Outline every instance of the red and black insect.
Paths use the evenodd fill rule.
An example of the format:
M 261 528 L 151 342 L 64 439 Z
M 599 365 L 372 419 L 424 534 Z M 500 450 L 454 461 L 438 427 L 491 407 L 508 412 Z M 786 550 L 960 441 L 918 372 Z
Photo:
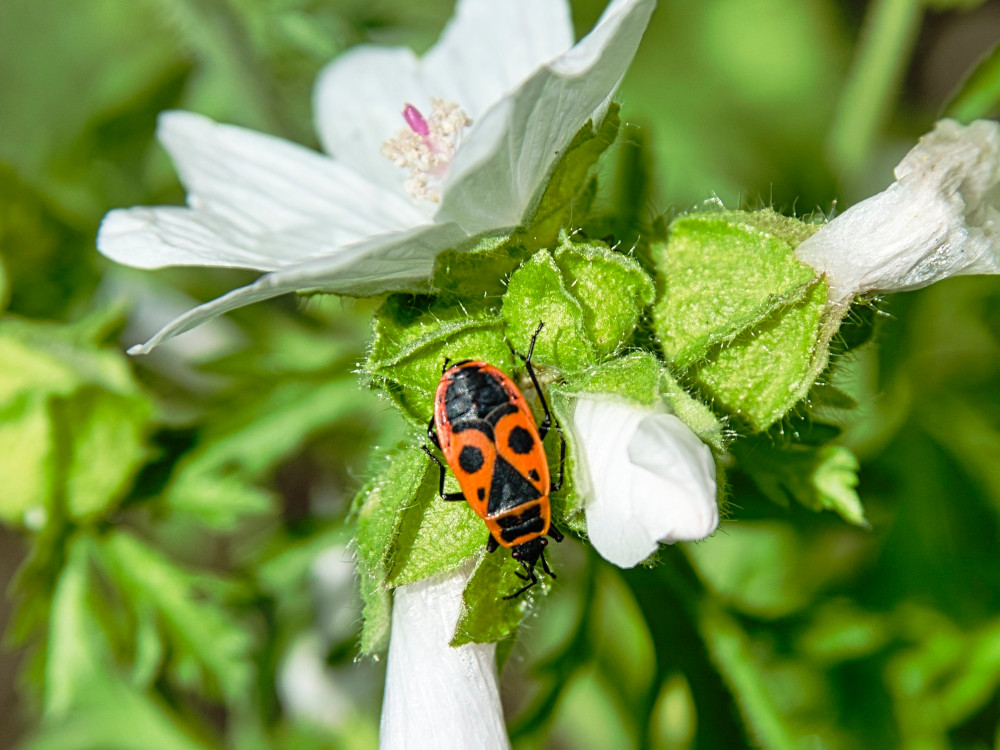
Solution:
M 544 557 L 548 535 L 558 542 L 564 537 L 551 523 L 550 493 L 562 487 L 565 458 L 565 440 L 561 441 L 560 480 L 551 484 L 549 469 L 542 442 L 552 424 L 552 418 L 531 363 L 535 342 L 543 326 L 541 322 L 532 338 L 527 357 L 522 357 L 544 412 L 544 418 L 538 427 L 523 395 L 510 378 L 497 368 L 483 361 L 465 360 L 448 367 L 448 360 L 436 391 L 434 416 L 428 426 L 428 437 L 443 453 L 461 488 L 461 493 L 444 493 L 446 468 L 425 445 L 424 449 L 440 468 L 439 495 L 446 501 L 466 500 L 490 530 L 486 549 L 492 553 L 500 546 L 511 549 L 513 558 L 520 562 L 525 572 L 516 574 L 527 584 L 504 599 L 515 598 L 539 582 L 533 568 L 540 559 L 545 574 L 555 578 Z

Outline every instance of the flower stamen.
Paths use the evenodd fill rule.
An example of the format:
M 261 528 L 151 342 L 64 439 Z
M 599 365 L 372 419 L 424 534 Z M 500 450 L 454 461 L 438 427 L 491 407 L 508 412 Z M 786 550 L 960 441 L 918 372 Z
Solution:
M 447 173 L 449 165 L 459 145 L 462 131 L 473 122 L 457 103 L 431 98 L 432 112 L 426 119 L 416 106 L 407 103 L 402 110 L 402 115 L 408 127 L 397 132 L 395 136 L 383 144 L 381 153 L 396 165 L 410 171 L 403 187 L 416 200 L 426 200 L 437 203 L 441 201 L 440 187 Z

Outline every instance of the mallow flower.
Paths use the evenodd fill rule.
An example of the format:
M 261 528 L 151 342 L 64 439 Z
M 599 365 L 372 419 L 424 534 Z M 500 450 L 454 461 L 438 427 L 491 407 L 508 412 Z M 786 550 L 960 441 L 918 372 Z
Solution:
M 394 589 L 390 640 L 380 734 L 380 747 L 386 750 L 463 750 L 467 748 L 498 750 L 509 748 L 499 693 L 494 643 L 470 643 L 457 647 L 450 646 L 462 607 L 462 594 L 474 570 L 474 561 L 470 560 L 457 571 L 440 575 Z
M 655 552 L 659 544 L 703 539 L 713 533 L 718 525 L 716 469 L 711 449 L 678 417 L 661 409 L 641 407 L 616 399 L 609 394 L 583 394 L 576 398 L 573 408 L 572 427 L 575 445 L 575 487 L 583 502 L 589 539 L 599 554 L 619 567 L 631 568 Z
M 157 133 L 188 192 L 188 207 L 129 208 L 107 214 L 96 242 L 101 253 L 120 263 L 149 269 L 178 265 L 239 267 L 267 272 L 257 281 L 180 315 L 132 353 L 146 353 L 159 343 L 228 310 L 296 290 L 320 290 L 357 295 L 426 288 L 438 252 L 461 247 L 480 235 L 505 232 L 524 223 L 561 152 L 588 121 L 600 118 L 632 58 L 656 0 L 613 0 L 592 31 L 574 46 L 567 0 L 459 0 L 455 14 L 437 43 L 420 59 L 409 49 L 363 45 L 352 48 L 320 73 L 314 95 L 318 132 L 327 156 L 271 136 L 213 122 L 194 113 L 170 112 L 161 116 Z
M 894 169 L 896 181 L 884 191 L 849 208 L 798 246 L 797 257 L 827 276 L 831 303 L 845 303 L 858 294 L 916 289 L 954 275 L 1000 273 L 1000 123 L 980 119 L 965 127 L 952 119 L 940 120 L 933 131 L 926 134 Z

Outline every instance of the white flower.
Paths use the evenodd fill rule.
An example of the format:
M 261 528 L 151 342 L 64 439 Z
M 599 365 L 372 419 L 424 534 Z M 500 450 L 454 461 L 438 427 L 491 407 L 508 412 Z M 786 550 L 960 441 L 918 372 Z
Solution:
M 576 487 L 583 500 L 589 537 L 596 550 L 606 559 L 622 568 L 633 567 L 657 550 L 658 543 L 702 539 L 713 533 L 718 524 L 715 465 L 711 450 L 676 416 L 662 411 L 641 408 L 615 399 L 607 394 L 585 394 L 576 398 L 571 427 L 576 439 Z
M 828 276 L 831 302 L 848 302 L 854 295 L 877 291 L 891 292 L 919 288 L 950 276 L 981 273 L 1000 274 L 1000 123 L 982 120 L 965 127 L 952 120 L 943 120 L 912 149 L 895 169 L 896 181 L 884 191 L 853 206 L 802 243 L 795 252 L 799 258 Z
M 591 33 L 574 46 L 567 0 L 459 0 L 455 15 L 437 44 L 420 60 L 409 49 L 357 46 L 330 64 L 320 75 L 315 94 L 318 131 L 329 157 L 272 137 L 216 123 L 195 114 L 174 112 L 162 115 L 157 133 L 187 189 L 189 207 L 136 208 L 113 211 L 104 220 L 98 238 L 98 250 L 118 262 L 144 268 L 184 265 L 241 267 L 269 272 L 257 281 L 179 316 L 133 353 L 146 353 L 159 343 L 228 310 L 295 290 L 317 289 L 354 294 L 424 287 L 440 250 L 465 245 L 473 236 L 513 229 L 524 220 L 560 153 L 589 118 L 600 117 L 631 60 L 656 0 L 613 0 Z
M 384 750 L 495 750 L 509 748 L 499 695 L 494 643 L 480 644 L 472 643 L 453 648 L 448 644 L 454 634 L 462 604 L 462 593 L 475 569 L 473 560 L 456 572 L 437 576 L 396 588 L 394 592 L 390 642 L 380 732 L 380 747 Z

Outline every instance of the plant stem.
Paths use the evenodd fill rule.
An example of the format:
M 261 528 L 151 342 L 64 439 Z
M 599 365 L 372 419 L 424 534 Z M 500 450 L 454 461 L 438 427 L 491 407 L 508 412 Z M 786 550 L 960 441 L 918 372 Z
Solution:
M 871 155 L 876 138 L 887 113 L 896 101 L 900 82 L 913 50 L 922 17 L 923 0 L 873 0 L 866 15 L 857 52 L 842 93 L 839 107 L 828 136 L 828 150 L 841 182 L 849 184 L 855 182 Z

